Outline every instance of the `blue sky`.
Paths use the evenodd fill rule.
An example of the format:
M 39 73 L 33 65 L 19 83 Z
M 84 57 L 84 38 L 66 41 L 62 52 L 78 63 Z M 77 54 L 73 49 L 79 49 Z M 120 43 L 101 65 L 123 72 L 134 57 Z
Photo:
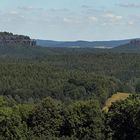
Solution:
M 118 39 L 133 38 L 140 37 L 140 1 L 136 0 L 0 0 L 0 31 L 7 31 L 12 32 L 18 34 L 23 34 L 28 35 L 32 38 L 46 39 L 53 40 L 111 40 Z

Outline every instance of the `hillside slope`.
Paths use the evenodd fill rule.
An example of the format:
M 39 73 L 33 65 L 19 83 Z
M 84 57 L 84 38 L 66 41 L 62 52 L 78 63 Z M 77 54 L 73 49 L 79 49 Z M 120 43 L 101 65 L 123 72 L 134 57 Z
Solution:
M 131 52 L 135 53 L 140 52 L 140 40 L 133 40 L 128 43 L 123 45 L 121 45 L 112 49 L 113 51 L 120 52 Z

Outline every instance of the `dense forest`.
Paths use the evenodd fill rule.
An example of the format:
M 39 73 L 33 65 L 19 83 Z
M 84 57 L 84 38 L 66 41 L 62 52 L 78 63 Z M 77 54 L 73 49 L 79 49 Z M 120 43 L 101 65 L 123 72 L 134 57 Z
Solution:
M 139 62 L 140 58 L 139 54 L 105 53 L 93 54 L 89 52 L 79 52 L 79 54 L 75 53 L 63 54 L 61 51 L 61 54 L 53 54 L 49 55 L 49 53 L 44 58 L 40 57 L 30 58 L 24 59 L 26 58 L 1 58 L 0 63 L 0 87 L 1 95 L 11 98 L 9 99 L 14 98 L 18 96 L 18 100 L 20 97 L 20 101 L 26 102 L 28 99 L 32 100 L 41 99 L 47 96 L 62 100 L 73 100 L 90 98 L 94 97 L 99 98 L 99 101 L 103 103 L 109 96 L 116 92 L 126 92 L 135 93 L 139 92 L 138 86 L 140 83 L 140 64 Z
M 139 52 L 132 52 L 134 53 L 109 50 L 95 49 L 53 48 L 44 48 L 38 47 L 34 48 L 26 47 L 2 47 L 0 49 L 0 139 L 5 140 L 83 140 L 140 140 L 140 128 L 139 124 L 140 112 L 140 61 L 139 63 L 140 57 Z M 104 112 L 102 109 L 107 99 L 117 92 L 132 93 L 126 100 L 113 103 L 108 112 Z

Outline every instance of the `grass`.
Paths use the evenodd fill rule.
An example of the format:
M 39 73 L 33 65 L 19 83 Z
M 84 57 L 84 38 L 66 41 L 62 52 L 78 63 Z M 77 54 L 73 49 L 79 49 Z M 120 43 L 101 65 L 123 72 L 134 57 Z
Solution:
M 109 98 L 107 100 L 105 103 L 105 104 L 102 110 L 106 112 L 108 112 L 109 108 L 111 107 L 112 103 L 122 100 L 124 100 L 128 98 L 130 94 L 128 93 L 117 93 L 113 95 Z

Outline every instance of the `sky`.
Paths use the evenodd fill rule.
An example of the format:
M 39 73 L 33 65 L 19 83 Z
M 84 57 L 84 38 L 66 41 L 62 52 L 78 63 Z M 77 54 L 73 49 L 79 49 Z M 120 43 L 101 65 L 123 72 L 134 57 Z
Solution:
M 113 40 L 133 38 L 140 38 L 140 0 L 0 0 L 0 31 L 4 31 L 11 32 L 16 34 L 20 34 L 27 35 L 34 39 L 59 40 L 67 41 L 78 40 L 88 40 L 92 41 L 99 40 Z

